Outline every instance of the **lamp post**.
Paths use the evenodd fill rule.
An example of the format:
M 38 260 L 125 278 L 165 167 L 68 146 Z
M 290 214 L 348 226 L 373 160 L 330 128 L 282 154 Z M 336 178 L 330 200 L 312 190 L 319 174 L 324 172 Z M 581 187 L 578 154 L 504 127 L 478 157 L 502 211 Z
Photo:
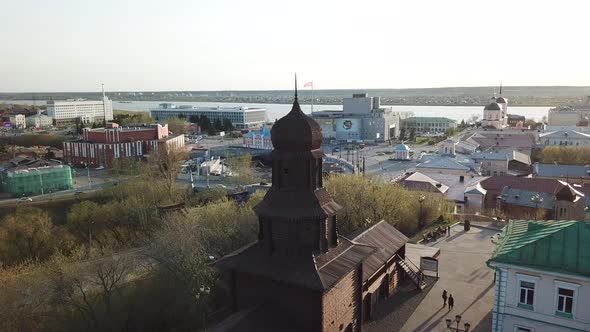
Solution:
M 425 196 L 423 195 L 421 195 L 418 197 L 418 201 L 420 205 L 419 216 L 419 224 L 420 228 L 424 227 L 423 214 L 423 203 L 425 200 Z
M 543 196 L 542 198 L 538 192 L 537 194 L 533 195 L 530 199 L 531 201 L 535 203 L 535 220 L 537 220 L 537 214 L 538 204 L 543 202 Z
M 469 332 L 470 328 L 470 323 L 466 322 L 465 322 L 463 326 L 464 327 L 463 329 L 459 328 L 459 325 L 462 318 L 461 315 L 457 315 L 456 314 L 454 322 L 452 319 L 448 318 L 446 320 L 447 329 L 454 332 Z M 453 322 L 456 323 L 456 327 L 452 327 Z

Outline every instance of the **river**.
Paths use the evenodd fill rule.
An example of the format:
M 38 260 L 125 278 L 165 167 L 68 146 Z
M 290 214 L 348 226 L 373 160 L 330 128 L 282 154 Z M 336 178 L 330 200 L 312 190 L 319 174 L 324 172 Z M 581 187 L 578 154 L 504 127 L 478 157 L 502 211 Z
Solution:
M 392 105 L 393 111 L 399 111 L 412 112 L 414 116 L 435 117 L 447 117 L 458 121 L 470 119 L 472 115 L 478 115 L 481 120 L 483 113 L 483 106 L 420 106 Z M 266 108 L 268 119 L 273 121 L 287 114 L 291 108 L 291 104 L 270 104 L 207 102 L 171 102 L 180 105 L 192 105 L 200 107 L 230 107 L 241 106 L 253 108 Z M 545 106 L 521 107 L 508 105 L 508 114 L 516 114 L 524 116 L 528 119 L 534 119 L 540 121 L 543 116 L 547 116 L 548 111 L 551 107 Z M 135 101 L 130 103 L 126 102 L 113 101 L 113 110 L 141 111 L 148 111 L 152 108 L 157 108 L 161 101 Z M 40 106 L 45 104 L 45 101 L 35 100 L 0 100 L 0 103 L 8 103 L 34 105 L 33 104 Z M 343 105 L 314 105 L 314 111 L 325 110 L 341 110 Z M 305 113 L 311 113 L 311 105 L 300 105 Z

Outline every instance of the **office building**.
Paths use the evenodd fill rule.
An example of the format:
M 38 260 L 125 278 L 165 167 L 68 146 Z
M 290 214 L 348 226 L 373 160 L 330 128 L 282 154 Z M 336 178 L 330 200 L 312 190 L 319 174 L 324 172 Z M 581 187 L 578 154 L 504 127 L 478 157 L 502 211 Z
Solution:
M 391 107 L 382 107 L 380 104 L 380 97 L 370 97 L 365 93 L 355 94 L 350 98 L 343 98 L 343 110 L 326 110 L 313 113 L 311 116 L 320 126 L 322 130 L 323 139 L 327 141 L 335 140 L 342 142 L 381 142 L 393 139 L 399 136 L 399 130 L 400 118 L 405 117 L 405 113 L 399 112 L 394 112 Z
M 405 129 L 406 136 L 409 136 L 412 132 L 416 135 L 427 134 L 444 134 L 446 131 L 448 129 L 457 127 L 457 121 L 444 117 L 410 117 L 403 120 L 402 124 Z
M 81 140 L 63 142 L 64 161 L 69 164 L 76 165 L 81 165 L 102 166 L 107 167 L 111 165 L 113 160 L 121 158 L 139 159 L 155 151 L 166 148 L 169 149 L 181 149 L 184 145 L 184 135 L 170 136 L 168 130 L 168 125 L 153 124 L 148 127 L 133 127 L 127 128 L 119 127 L 116 123 L 111 123 L 109 128 L 100 128 L 94 129 L 84 128 Z
M 150 110 L 150 117 L 157 121 L 163 121 L 169 118 L 173 118 L 178 117 L 188 119 L 195 116 L 205 116 L 213 123 L 218 120 L 222 122 L 228 118 L 236 129 L 253 129 L 260 128 L 266 121 L 267 115 L 265 109 L 259 108 L 237 107 L 197 107 L 189 105 L 182 105 L 178 106 L 172 103 L 161 103 L 158 108 Z
M 26 127 L 26 120 L 25 115 L 21 114 L 9 114 L 8 117 L 9 121 L 12 126 L 12 128 L 19 129 L 25 129 Z
M 590 331 L 590 225 L 582 221 L 568 220 L 559 221 L 555 220 L 510 220 L 499 237 L 497 246 L 487 265 L 495 271 L 495 297 L 492 309 L 492 332 L 553 332 Z
M 32 128 L 38 128 L 36 129 L 51 127 L 53 124 L 53 120 L 50 116 L 42 114 L 40 110 L 39 110 L 37 114 L 29 116 L 25 119 L 27 127 Z
M 113 116 L 112 101 L 103 95 L 102 100 L 69 99 L 62 101 L 51 100 L 47 101 L 47 114 L 52 118 L 55 125 L 58 126 L 62 126 L 71 125 L 77 123 L 85 124 L 88 123 L 102 123 L 106 118 L 106 121 L 113 121 Z

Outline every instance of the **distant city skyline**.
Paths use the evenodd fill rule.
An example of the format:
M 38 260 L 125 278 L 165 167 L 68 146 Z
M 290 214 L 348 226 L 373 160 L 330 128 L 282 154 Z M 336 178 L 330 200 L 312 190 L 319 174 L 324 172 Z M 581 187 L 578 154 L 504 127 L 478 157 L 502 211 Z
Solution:
M 406 1 L 402 2 L 369 0 L 350 6 L 337 1 L 302 0 L 286 3 L 269 0 L 166 1 L 113 0 L 91 1 L 58 0 L 50 2 L 27 0 L 4 3 L 5 17 L 0 22 L 4 46 L 0 56 L 0 92 L 58 92 L 99 91 L 103 82 L 108 91 L 163 91 L 282 90 L 291 89 L 293 72 L 297 72 L 301 84 L 313 80 L 316 89 L 424 88 L 438 87 L 493 86 L 502 82 L 507 86 L 590 86 L 590 69 L 587 65 L 587 14 L 590 10 L 590 2 L 564 0 L 557 3 L 540 3 L 536 1 Z

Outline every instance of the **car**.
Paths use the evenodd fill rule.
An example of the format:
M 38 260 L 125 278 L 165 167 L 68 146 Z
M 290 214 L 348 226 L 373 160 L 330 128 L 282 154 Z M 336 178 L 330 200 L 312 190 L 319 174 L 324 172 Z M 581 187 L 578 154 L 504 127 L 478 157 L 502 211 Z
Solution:
M 32 202 L 32 198 L 28 197 L 23 197 L 18 200 L 18 201 L 23 202 Z
M 97 170 L 102 170 L 106 167 L 102 166 L 100 166 L 95 169 Z

